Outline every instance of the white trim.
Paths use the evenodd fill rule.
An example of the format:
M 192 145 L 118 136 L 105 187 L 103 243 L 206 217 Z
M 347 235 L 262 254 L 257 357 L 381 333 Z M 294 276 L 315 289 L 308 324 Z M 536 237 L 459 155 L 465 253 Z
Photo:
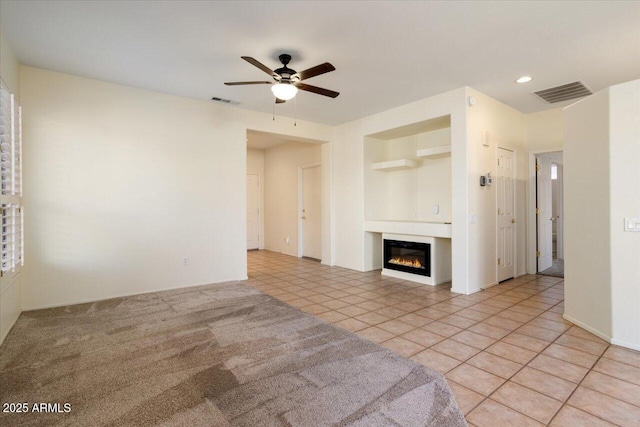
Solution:
M 550 149 L 545 150 L 537 150 L 528 152 L 528 171 L 526 191 L 527 197 L 526 217 L 527 225 L 526 235 L 528 244 L 526 249 L 527 257 L 527 274 L 537 274 L 536 250 L 537 246 L 537 237 L 536 224 L 537 220 L 535 212 L 537 204 L 535 189 L 536 179 L 535 169 L 536 157 L 542 154 L 558 152 L 563 152 L 563 149 Z
M 264 248 L 264 240 L 263 236 L 264 232 L 263 204 L 263 199 L 262 194 L 263 190 L 262 185 L 262 179 L 260 173 L 252 172 L 247 171 L 246 175 L 256 175 L 258 178 L 258 211 L 258 248 L 246 249 L 249 250 L 256 250 L 254 249 L 263 250 Z
M 495 236 L 496 250 L 494 262 L 495 270 L 495 282 L 486 285 L 481 289 L 486 289 L 499 283 L 499 268 L 497 263 L 498 257 L 498 232 L 499 228 L 497 210 L 498 203 L 497 184 L 497 163 L 499 148 L 513 153 L 513 167 L 512 178 L 513 182 L 512 191 L 513 192 L 512 196 L 513 206 L 512 204 L 513 217 L 516 221 L 513 234 L 513 249 L 512 254 L 514 266 L 514 278 L 516 277 L 516 273 L 518 266 L 518 256 L 517 237 L 518 231 L 517 204 L 517 159 L 517 151 L 513 148 L 497 145 L 495 149 L 495 154 L 494 156 L 496 171 L 495 175 L 496 179 L 496 193 L 494 210 L 495 216 L 496 234 Z
M 568 321 L 582 328 L 604 340 L 611 343 L 612 341 L 611 337 L 604 333 L 578 320 L 566 314 L 563 314 L 563 318 Z
M 298 244 L 297 257 L 300 258 L 303 256 L 303 225 L 302 220 L 303 198 L 303 170 L 312 168 L 316 167 L 320 167 L 321 178 L 320 179 L 322 184 L 322 173 L 321 162 L 315 162 L 297 166 L 298 172 L 298 205 L 297 209 L 298 223 Z M 321 249 L 324 244 L 321 240 Z M 322 204 L 321 206 L 321 217 L 322 215 Z M 322 216 L 321 218 L 321 225 L 322 223 Z M 322 260 L 320 260 L 320 261 L 322 265 Z M 322 196 L 321 201 L 322 203 Z
M 612 338 L 610 342 L 612 344 L 627 348 L 638 351 L 640 351 L 640 344 L 627 342 L 622 340 L 618 340 L 614 338 Z

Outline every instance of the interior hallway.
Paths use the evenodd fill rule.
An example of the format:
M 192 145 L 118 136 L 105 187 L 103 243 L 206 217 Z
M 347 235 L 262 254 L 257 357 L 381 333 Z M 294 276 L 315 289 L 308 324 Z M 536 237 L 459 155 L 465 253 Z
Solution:
M 451 293 L 447 284 L 433 287 L 381 276 L 379 271 L 362 273 L 267 251 L 248 252 L 249 281 L 245 282 L 268 294 L 412 359 L 445 375 L 470 426 L 552 425 L 557 426 L 593 425 L 635 426 L 640 418 L 640 353 L 611 345 L 562 318 L 564 292 L 562 278 L 527 275 L 469 296 Z

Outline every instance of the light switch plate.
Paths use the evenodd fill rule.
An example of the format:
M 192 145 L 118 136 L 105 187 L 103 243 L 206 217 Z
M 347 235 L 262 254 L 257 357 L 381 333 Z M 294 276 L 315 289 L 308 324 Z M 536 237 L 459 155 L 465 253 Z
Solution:
M 640 218 L 624 218 L 624 231 L 631 232 L 640 232 Z

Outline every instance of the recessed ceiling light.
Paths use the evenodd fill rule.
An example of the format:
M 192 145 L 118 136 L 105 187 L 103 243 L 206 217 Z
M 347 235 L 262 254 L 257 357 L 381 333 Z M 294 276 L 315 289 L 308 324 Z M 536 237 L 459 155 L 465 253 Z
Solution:
M 516 80 L 516 83 L 525 83 L 530 82 L 533 78 L 529 76 L 522 76 Z

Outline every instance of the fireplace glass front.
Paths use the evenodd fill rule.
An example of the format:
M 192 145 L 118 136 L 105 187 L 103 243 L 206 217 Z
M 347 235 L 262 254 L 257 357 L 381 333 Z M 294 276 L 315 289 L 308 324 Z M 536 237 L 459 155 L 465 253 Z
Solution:
M 426 276 L 431 276 L 430 265 L 431 256 L 430 258 L 431 245 L 427 243 L 410 242 L 406 241 L 389 240 L 385 239 L 383 249 L 384 268 Z

